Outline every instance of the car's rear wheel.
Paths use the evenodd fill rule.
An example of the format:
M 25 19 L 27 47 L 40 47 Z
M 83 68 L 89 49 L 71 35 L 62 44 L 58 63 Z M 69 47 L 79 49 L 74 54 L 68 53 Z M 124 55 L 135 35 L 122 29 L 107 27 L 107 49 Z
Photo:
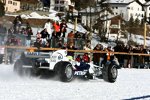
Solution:
M 4 63 L 3 62 L 3 55 L 0 55 L 0 64 Z
M 15 72 L 19 75 L 23 75 L 23 64 L 22 60 L 19 59 L 15 62 L 14 67 L 14 72 Z
M 117 65 L 113 64 L 109 64 L 111 65 L 106 65 L 103 69 L 103 78 L 104 80 L 112 83 L 116 81 L 118 74 Z
M 38 76 L 40 73 L 40 68 L 39 70 L 40 64 L 38 61 L 34 60 L 32 62 L 32 75 L 34 76 Z

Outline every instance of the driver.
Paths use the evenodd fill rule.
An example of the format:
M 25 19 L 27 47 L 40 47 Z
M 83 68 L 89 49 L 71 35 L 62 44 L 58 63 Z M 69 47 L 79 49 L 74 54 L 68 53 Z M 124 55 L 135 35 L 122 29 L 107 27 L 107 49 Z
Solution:
M 80 63 L 79 65 L 75 65 L 76 69 L 80 71 L 87 70 L 89 70 L 90 66 L 88 63 L 90 62 L 90 57 L 89 59 L 88 53 L 85 53 L 82 57 L 81 59 L 80 55 L 77 56 L 76 61 Z

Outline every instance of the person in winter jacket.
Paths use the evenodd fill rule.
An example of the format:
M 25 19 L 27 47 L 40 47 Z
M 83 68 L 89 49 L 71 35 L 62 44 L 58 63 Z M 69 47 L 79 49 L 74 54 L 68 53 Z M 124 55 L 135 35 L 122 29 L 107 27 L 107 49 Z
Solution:
M 65 21 L 66 20 L 62 20 L 62 23 L 60 25 L 60 31 L 62 34 L 63 39 L 65 36 L 66 38 L 66 33 L 67 29 L 66 31 L 67 25 Z
M 58 39 L 61 35 L 60 30 L 60 26 L 58 21 L 53 23 L 54 30 L 53 34 L 55 34 L 55 35 Z
M 41 34 L 42 42 L 43 45 L 44 43 L 44 46 L 49 38 L 49 35 L 46 28 L 43 30 L 42 30 L 40 34 Z
M 47 29 L 47 31 L 49 35 L 49 39 L 51 39 L 52 35 L 52 25 L 50 19 L 48 19 L 44 26 L 44 29 Z
M 72 30 L 70 33 L 68 33 L 67 39 L 68 37 L 68 42 L 70 42 L 74 43 L 74 34 Z
M 78 65 L 75 65 L 76 70 L 81 71 L 85 70 L 89 70 L 90 66 L 88 63 L 90 62 L 90 58 L 89 58 L 87 53 L 86 53 L 81 57 L 79 54 L 76 58 L 75 61 L 79 62 L 78 63 Z
M 100 58 L 102 54 L 100 53 L 93 53 L 93 63 L 98 66 L 99 66 L 100 60 Z M 96 51 L 101 51 L 101 45 L 99 44 L 97 44 L 93 50 Z

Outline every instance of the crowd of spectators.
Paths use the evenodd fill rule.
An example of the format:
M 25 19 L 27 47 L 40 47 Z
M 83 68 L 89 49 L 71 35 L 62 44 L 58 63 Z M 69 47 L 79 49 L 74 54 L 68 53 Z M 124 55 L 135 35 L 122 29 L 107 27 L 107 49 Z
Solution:
M 124 52 L 129 53 L 140 53 L 149 54 L 150 50 L 147 48 L 143 48 L 142 46 L 138 46 L 134 47 L 129 45 L 118 44 L 114 47 L 109 46 L 106 48 L 104 48 L 102 44 L 98 44 L 94 47 L 91 46 L 91 42 L 88 38 L 88 34 L 79 32 L 79 31 L 73 32 L 75 31 L 69 31 L 71 32 L 67 33 L 67 27 L 68 27 L 65 20 L 60 21 L 62 22 L 55 21 L 54 20 L 52 24 L 50 20 L 49 21 L 48 19 L 43 28 L 43 30 L 39 31 L 38 30 L 36 36 L 36 40 L 33 45 L 33 46 L 37 47 L 56 48 L 68 49 L 75 50 L 87 50 L 106 51 Z M 8 30 L 8 34 L 6 43 L 4 44 L 9 45 L 20 45 L 31 46 L 31 37 L 33 34 L 32 29 L 29 23 L 27 21 L 26 23 L 26 27 L 22 27 L 22 20 L 20 16 L 17 16 L 14 21 L 13 23 L 13 27 L 12 27 Z M 115 55 L 117 59 L 118 57 L 118 61 L 120 65 L 120 67 L 129 68 L 134 67 L 138 68 L 139 66 L 143 68 L 145 67 L 145 64 L 149 64 L 150 58 L 149 56 L 130 55 L 116 54 Z M 101 62 L 105 59 L 112 59 L 107 57 L 106 56 L 104 53 L 94 53 L 91 55 L 90 53 L 86 53 L 87 55 L 93 63 L 97 65 L 101 65 Z M 5 28 L 0 25 L 0 33 L 4 33 L 7 31 L 6 28 Z M 74 58 L 76 57 L 74 53 L 75 52 L 68 52 L 68 55 L 73 57 Z M 22 38 L 17 36 L 19 35 L 18 34 L 22 36 Z M 24 43 L 23 41 L 22 39 L 24 39 Z
M 33 34 L 32 29 L 29 23 L 27 21 L 24 26 L 24 24 L 21 17 L 20 16 L 16 16 L 13 22 L 12 21 L 12 25 L 9 29 L 5 28 L 8 26 L 3 27 L 5 26 L 1 25 L 0 26 L 0 34 L 2 38 L 5 38 L 0 40 L 3 41 L 4 41 L 4 43 L 0 45 L 17 45 L 30 46 L 31 42 L 31 37 Z

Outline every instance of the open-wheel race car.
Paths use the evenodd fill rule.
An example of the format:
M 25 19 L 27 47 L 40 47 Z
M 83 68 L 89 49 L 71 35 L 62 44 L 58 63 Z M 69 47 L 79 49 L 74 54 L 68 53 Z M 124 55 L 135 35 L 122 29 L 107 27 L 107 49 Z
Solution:
M 110 82 L 112 83 L 116 81 L 118 74 L 117 65 L 113 60 L 108 62 L 103 62 L 101 65 L 101 66 L 94 65 L 93 63 L 85 63 L 87 62 L 73 60 L 71 57 L 67 56 L 67 50 L 61 50 L 45 52 L 40 51 L 36 50 L 38 51 L 31 51 L 33 52 L 27 51 L 23 52 L 20 57 L 21 58 L 17 59 L 14 65 L 14 70 L 17 74 L 22 75 L 23 75 L 26 70 L 26 68 L 30 68 L 30 71 L 32 75 L 36 75 L 40 74 L 41 69 L 45 69 L 50 71 L 54 71 L 59 77 L 61 81 L 65 82 L 69 82 L 72 81 L 75 76 L 82 76 L 85 78 L 90 79 L 101 78 L 108 82 Z

